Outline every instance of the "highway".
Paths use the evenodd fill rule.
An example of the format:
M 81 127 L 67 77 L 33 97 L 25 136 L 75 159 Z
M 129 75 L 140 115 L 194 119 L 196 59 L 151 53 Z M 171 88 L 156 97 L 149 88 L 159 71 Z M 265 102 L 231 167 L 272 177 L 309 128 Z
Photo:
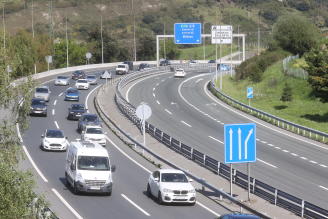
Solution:
M 64 101 L 64 97 L 63 93 L 67 88 L 67 86 L 54 86 L 54 80 L 44 83 L 50 87 L 51 93 L 51 98 L 48 104 L 48 117 L 31 117 L 29 129 L 22 133 L 23 143 L 35 164 L 41 177 L 55 195 L 63 201 L 76 218 L 181 218 L 214 218 L 228 211 L 197 193 L 198 203 L 194 206 L 166 205 L 160 205 L 155 201 L 147 197 L 145 193 L 147 180 L 151 171 L 157 169 L 151 164 L 124 145 L 104 125 L 104 128 L 107 133 L 107 143 L 106 147 L 110 154 L 112 164 L 116 165 L 116 171 L 113 176 L 114 183 L 112 196 L 90 195 L 74 195 L 66 185 L 64 176 L 65 152 L 49 152 L 40 150 L 41 134 L 47 129 L 53 129 L 60 128 L 71 142 L 81 137 L 77 130 L 77 121 L 70 121 L 66 119 L 68 108 L 74 102 Z M 95 113 L 93 102 L 93 98 L 99 85 L 96 85 L 85 91 L 81 91 L 80 103 L 86 103 L 90 112 Z M 70 86 L 74 86 L 72 79 Z
M 268 184 L 326 209 L 328 201 L 328 146 L 284 131 L 262 121 L 234 109 L 219 101 L 206 89 L 206 85 L 213 76 L 207 72 L 197 73 L 188 70 L 186 78 L 174 78 L 173 73 L 161 74 L 150 77 L 144 78 L 136 82 L 131 83 L 125 91 L 126 98 L 135 106 L 145 101 L 152 108 L 153 114 L 148 122 L 175 138 L 192 147 L 220 161 L 224 161 L 224 124 L 247 123 L 257 123 L 257 162 L 251 165 L 251 175 Z M 246 165 L 237 164 L 232 166 L 246 173 Z

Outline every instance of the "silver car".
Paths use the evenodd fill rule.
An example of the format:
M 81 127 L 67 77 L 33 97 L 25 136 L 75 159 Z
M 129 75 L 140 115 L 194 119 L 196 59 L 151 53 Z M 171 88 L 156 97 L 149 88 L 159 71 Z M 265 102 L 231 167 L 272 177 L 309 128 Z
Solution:
M 88 81 L 90 85 L 96 85 L 97 83 L 97 79 L 96 75 L 87 75 L 86 80 Z
M 69 85 L 69 77 L 65 76 L 57 76 L 56 80 L 55 81 L 55 85 L 65 85 L 63 86 Z
M 48 86 L 41 86 L 43 87 L 38 87 L 35 89 L 34 98 L 39 98 L 44 100 L 48 102 L 50 99 L 50 94 L 51 92 Z

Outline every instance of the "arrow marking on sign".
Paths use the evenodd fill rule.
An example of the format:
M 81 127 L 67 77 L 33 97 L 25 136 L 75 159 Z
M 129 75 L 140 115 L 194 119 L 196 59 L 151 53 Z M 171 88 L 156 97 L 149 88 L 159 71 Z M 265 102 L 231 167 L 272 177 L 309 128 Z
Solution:
M 248 133 L 248 134 L 246 138 L 244 146 L 245 148 L 245 153 L 244 156 L 246 160 L 248 156 L 248 142 L 250 138 L 251 134 L 252 136 L 253 130 L 252 128 Z
M 241 159 L 241 130 L 242 129 L 238 128 L 238 157 L 240 161 Z
M 229 132 L 230 138 L 230 152 L 229 150 L 230 154 L 229 155 L 231 156 L 229 157 L 231 161 L 232 159 L 232 138 L 233 132 L 231 128 L 230 128 Z

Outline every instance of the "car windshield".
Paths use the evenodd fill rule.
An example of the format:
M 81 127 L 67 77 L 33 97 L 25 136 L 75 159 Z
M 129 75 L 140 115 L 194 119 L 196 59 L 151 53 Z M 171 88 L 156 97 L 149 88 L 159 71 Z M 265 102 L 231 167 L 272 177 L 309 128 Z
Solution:
M 46 88 L 36 88 L 36 92 L 39 93 L 48 93 L 48 89 Z
M 49 138 L 64 138 L 64 137 L 63 133 L 59 130 L 47 130 L 46 137 Z
M 67 92 L 68 93 L 72 94 L 73 93 L 78 93 L 78 91 L 74 89 L 68 89 Z
M 85 116 L 83 120 L 87 122 L 92 122 L 97 120 L 97 116 L 95 115 L 89 115 Z
M 78 81 L 77 79 L 77 83 L 88 83 L 87 80 L 83 79 L 79 79 Z
M 84 105 L 77 104 L 73 104 L 75 105 L 72 105 L 71 109 L 74 110 L 84 110 L 85 109 Z
M 176 72 L 183 72 L 183 70 L 181 69 L 177 69 Z
M 79 156 L 78 159 L 78 169 L 83 170 L 95 170 L 106 171 L 110 170 L 109 165 L 109 161 L 108 157 L 89 156 Z
M 125 65 L 118 65 L 118 68 L 125 68 Z
M 87 75 L 87 79 L 96 79 L 96 76 L 92 75 L 88 76 Z
M 67 79 L 67 77 L 65 76 L 58 76 L 57 79 Z
M 161 182 L 179 182 L 184 183 L 188 182 L 187 178 L 184 174 L 180 173 L 162 173 L 161 176 Z
M 86 131 L 87 134 L 103 134 L 102 129 L 100 128 L 87 128 Z
M 45 105 L 45 102 L 43 100 L 33 99 L 32 100 L 31 106 L 32 105 Z

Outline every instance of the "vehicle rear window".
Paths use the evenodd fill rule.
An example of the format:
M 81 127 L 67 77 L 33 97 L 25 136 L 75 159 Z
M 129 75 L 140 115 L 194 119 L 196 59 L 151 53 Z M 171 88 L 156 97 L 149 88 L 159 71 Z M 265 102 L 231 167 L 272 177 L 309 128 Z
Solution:
M 125 68 L 125 65 L 118 65 L 118 68 Z
M 84 121 L 91 122 L 98 120 L 97 119 L 97 115 L 88 115 L 84 117 Z
M 45 105 L 45 102 L 42 100 L 32 99 L 32 105 Z
M 86 108 L 82 105 L 72 105 L 71 109 L 72 108 L 74 110 L 83 110 Z
M 39 93 L 48 93 L 48 89 L 46 88 L 36 88 L 36 92 Z
M 86 131 L 86 133 L 91 134 L 103 134 L 103 132 L 101 128 L 87 128 Z
M 57 79 L 67 79 L 67 77 L 65 76 L 58 76 Z
M 76 81 L 79 83 L 88 83 L 88 81 L 84 79 L 80 79 Z

